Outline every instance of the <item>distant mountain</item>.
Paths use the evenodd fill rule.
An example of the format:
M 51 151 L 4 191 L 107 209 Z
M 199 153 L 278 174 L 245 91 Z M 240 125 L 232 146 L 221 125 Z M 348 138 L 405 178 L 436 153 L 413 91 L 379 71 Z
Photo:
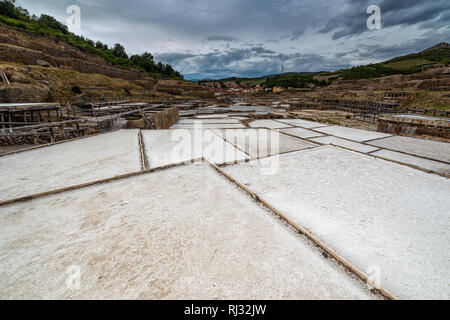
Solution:
M 443 49 L 450 49 L 450 44 L 446 42 L 442 42 L 425 50 L 420 53 L 432 52 L 430 51 L 435 51 Z
M 324 85 L 324 80 L 327 82 L 339 79 L 348 80 L 376 78 L 400 74 L 409 74 L 421 72 L 424 65 L 442 64 L 446 65 L 450 64 L 450 43 L 443 42 L 418 53 L 413 53 L 403 56 L 393 58 L 385 62 L 354 67 L 331 72 L 324 71 L 320 72 L 293 72 L 280 74 L 276 74 L 253 78 L 233 78 L 214 80 L 219 82 L 230 81 L 242 81 L 250 83 L 263 83 L 270 87 L 275 86 L 294 87 L 299 88 L 304 87 L 313 82 Z
M 231 81 L 244 82 L 263 81 L 274 78 L 279 76 L 298 75 L 313 75 L 318 73 L 316 72 L 285 72 L 287 73 L 274 74 L 266 75 L 258 77 L 251 78 L 247 77 L 234 77 L 219 79 L 213 79 L 209 78 L 200 80 L 197 80 L 197 82 L 227 82 Z

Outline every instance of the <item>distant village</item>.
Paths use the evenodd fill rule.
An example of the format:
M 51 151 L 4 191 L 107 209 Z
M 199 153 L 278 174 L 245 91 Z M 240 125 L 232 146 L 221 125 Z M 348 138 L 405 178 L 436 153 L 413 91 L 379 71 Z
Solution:
M 281 93 L 287 91 L 303 91 L 306 89 L 313 89 L 316 85 L 313 83 L 308 84 L 306 88 L 301 88 L 285 87 L 279 86 L 269 87 L 264 84 L 251 84 L 247 82 L 243 81 L 242 82 L 232 81 L 218 82 L 220 81 L 212 82 L 211 81 L 198 83 L 202 86 L 206 88 L 213 89 L 216 93 L 216 95 L 227 94 L 243 94 L 248 93 L 252 94 L 265 93 Z

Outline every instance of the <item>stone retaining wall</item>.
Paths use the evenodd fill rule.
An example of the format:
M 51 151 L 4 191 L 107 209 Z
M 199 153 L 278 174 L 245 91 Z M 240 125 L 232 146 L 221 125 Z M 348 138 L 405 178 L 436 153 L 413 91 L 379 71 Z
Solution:
M 19 63 L 27 65 L 38 65 L 38 59 L 47 62 L 50 66 L 65 69 L 74 70 L 82 73 L 101 74 L 109 77 L 125 79 L 126 80 L 141 80 L 148 77 L 144 72 L 137 70 L 127 69 L 98 64 L 71 58 L 65 58 L 53 56 L 40 51 L 31 50 L 21 47 L 13 46 L 0 43 L 0 61 Z
M 378 131 L 381 132 L 402 135 L 430 135 L 450 139 L 450 120 L 429 118 L 421 118 L 419 117 L 415 118 L 403 117 L 388 115 L 380 115 L 378 118 Z

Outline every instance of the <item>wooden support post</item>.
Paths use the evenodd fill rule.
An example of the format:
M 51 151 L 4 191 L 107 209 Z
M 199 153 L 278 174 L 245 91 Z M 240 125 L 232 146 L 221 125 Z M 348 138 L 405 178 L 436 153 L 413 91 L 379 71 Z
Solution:
M 0 113 L 0 120 L 2 124 L 2 128 L 4 129 L 6 127 L 4 123 L 4 114 L 2 113 Z
M 60 140 L 66 140 L 66 137 L 64 131 L 64 125 L 60 125 L 58 128 L 59 132 Z
M 49 129 L 51 143 L 54 143 L 55 141 L 55 139 L 53 129 L 51 126 Z
M 10 112 L 8 112 L 8 122 L 11 123 L 12 121 L 12 117 Z M 12 128 L 12 126 L 10 123 L 9 128 Z
M 9 80 L 4 72 L 5 71 L 0 71 L 1 76 L 3 80 L 6 84 L 8 86 L 10 86 L 10 84 Z

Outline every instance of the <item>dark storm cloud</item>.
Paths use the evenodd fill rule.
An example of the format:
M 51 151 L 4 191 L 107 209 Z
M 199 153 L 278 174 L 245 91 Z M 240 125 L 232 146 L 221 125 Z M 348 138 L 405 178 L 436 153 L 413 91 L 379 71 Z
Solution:
M 393 57 L 407 55 L 407 54 L 416 53 L 423 51 L 423 50 L 441 42 L 448 41 L 448 32 L 443 32 L 430 31 L 425 33 L 420 37 L 416 39 L 392 45 L 385 45 L 387 46 L 370 44 L 362 46 L 360 48 L 364 50 L 358 52 L 358 57 L 365 58 L 376 57 L 379 59 L 385 60 Z
M 238 75 L 248 77 L 253 77 L 277 73 L 281 72 L 282 64 L 286 72 L 302 70 L 303 71 L 319 71 L 331 69 L 338 69 L 350 66 L 350 64 L 333 55 L 327 57 L 317 54 L 304 54 L 300 53 L 288 54 L 279 54 L 273 51 L 258 47 L 243 49 L 234 48 L 229 50 L 196 55 L 171 53 L 159 55 L 158 58 L 176 66 L 183 66 L 189 70 L 192 79 L 199 79 L 211 77 L 228 77 Z
M 330 32 L 334 32 L 333 39 L 337 39 L 360 34 L 368 31 L 366 24 L 367 19 L 366 10 L 369 5 L 378 5 L 381 10 L 382 28 L 387 28 L 397 26 L 409 26 L 416 25 L 422 28 L 449 26 L 450 1 L 446 0 L 362 0 L 345 0 L 342 4 L 342 9 L 337 12 L 335 16 L 330 18 L 320 32 L 325 33 Z
M 292 31 L 291 40 L 296 40 L 301 37 L 301 36 L 305 34 L 305 29 L 300 29 L 302 30 L 296 30 Z
M 237 41 L 237 38 L 229 36 L 217 35 L 211 35 L 205 40 L 210 41 L 219 41 L 230 42 Z
M 107 0 L 17 0 L 18 4 L 37 14 L 48 13 L 65 23 L 67 17 L 66 8 L 73 4 L 80 5 L 82 12 L 82 34 L 90 39 L 102 41 L 110 45 L 118 42 L 123 44 L 131 54 L 149 51 L 165 63 L 171 63 L 189 78 L 244 76 L 256 76 L 280 72 L 282 63 L 285 71 L 303 71 L 334 70 L 357 64 L 375 62 L 401 55 L 422 50 L 441 41 L 450 41 L 450 0 L 224 0 L 163 0 L 133 0 L 129 1 Z M 377 5 L 381 7 L 382 30 L 371 31 L 367 29 L 366 22 L 369 16 L 366 12 L 368 5 Z

